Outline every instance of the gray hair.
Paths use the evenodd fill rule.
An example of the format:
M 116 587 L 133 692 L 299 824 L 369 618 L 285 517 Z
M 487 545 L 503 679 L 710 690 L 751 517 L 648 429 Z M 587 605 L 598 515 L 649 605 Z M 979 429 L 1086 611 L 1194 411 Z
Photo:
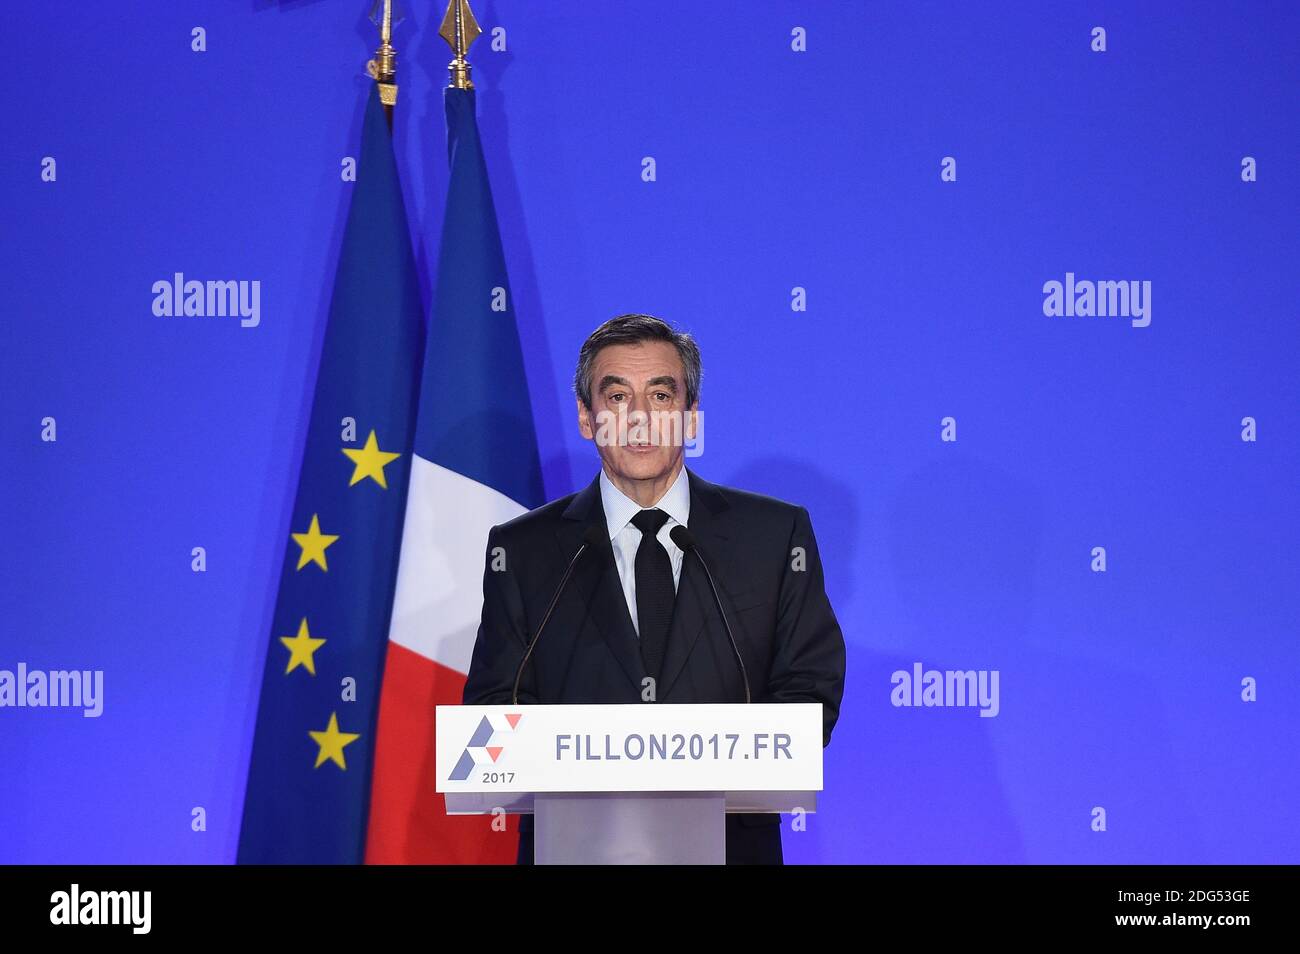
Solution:
M 592 369 L 597 353 L 606 346 L 639 343 L 645 341 L 665 341 L 675 346 L 681 358 L 684 369 L 687 408 L 694 407 L 698 399 L 702 374 L 700 351 L 696 342 L 690 334 L 675 329 L 657 317 L 644 314 L 623 314 L 607 320 L 591 333 L 581 347 L 573 384 L 573 391 L 589 410 L 592 406 Z

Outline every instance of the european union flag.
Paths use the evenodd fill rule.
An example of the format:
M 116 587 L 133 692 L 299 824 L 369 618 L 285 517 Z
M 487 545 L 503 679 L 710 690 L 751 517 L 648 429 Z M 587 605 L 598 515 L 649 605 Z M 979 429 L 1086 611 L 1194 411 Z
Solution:
M 361 149 L 325 336 L 291 526 L 285 529 L 286 554 L 267 651 L 238 852 L 238 863 L 362 863 L 378 702 L 401 541 L 425 334 L 414 259 L 390 135 L 376 87 L 372 87 L 364 119 Z

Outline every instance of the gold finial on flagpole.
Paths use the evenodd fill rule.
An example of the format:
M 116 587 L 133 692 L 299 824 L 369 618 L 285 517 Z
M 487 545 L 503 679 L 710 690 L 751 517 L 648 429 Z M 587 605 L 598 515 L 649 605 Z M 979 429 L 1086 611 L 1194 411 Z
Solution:
M 454 56 L 449 65 L 449 87 L 461 89 L 474 89 L 473 83 L 470 78 L 471 67 L 465 57 L 470 46 L 482 32 L 469 6 L 468 0 L 450 0 L 438 34 L 443 37 L 452 49 Z
M 395 82 L 396 64 L 396 52 L 391 45 L 391 34 L 394 21 L 392 5 L 392 0 L 376 0 L 372 9 L 371 18 L 380 29 L 380 45 L 373 59 L 366 63 L 367 72 L 378 84 L 379 92 L 390 126 L 398 88 Z

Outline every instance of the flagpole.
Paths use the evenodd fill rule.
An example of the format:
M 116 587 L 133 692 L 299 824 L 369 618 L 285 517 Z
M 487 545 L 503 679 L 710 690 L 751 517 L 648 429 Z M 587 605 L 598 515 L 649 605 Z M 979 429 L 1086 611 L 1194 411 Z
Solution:
M 382 16 L 374 17 L 380 31 L 380 45 L 373 58 L 366 63 L 367 72 L 377 83 L 387 122 L 391 131 L 398 86 L 395 82 L 396 62 L 396 50 L 391 46 L 392 14 L 392 0 L 379 0 L 383 5 Z M 372 16 L 378 13 L 379 4 L 377 1 Z
M 471 67 L 465 57 L 470 46 L 482 32 L 470 8 L 468 0 L 450 0 L 438 33 L 443 37 L 452 49 L 454 56 L 449 65 L 449 81 L 448 88 L 465 89 L 475 89 L 470 77 Z

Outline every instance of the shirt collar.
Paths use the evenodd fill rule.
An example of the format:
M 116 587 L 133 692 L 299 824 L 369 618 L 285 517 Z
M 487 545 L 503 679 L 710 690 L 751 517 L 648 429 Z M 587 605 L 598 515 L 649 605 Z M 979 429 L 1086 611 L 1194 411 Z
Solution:
M 614 485 L 602 467 L 599 478 L 601 494 L 609 535 L 611 540 L 627 526 L 633 516 L 643 508 Z M 686 469 L 683 465 L 675 480 L 661 498 L 651 507 L 663 510 L 673 520 L 682 525 L 687 525 L 690 511 L 690 495 Z

